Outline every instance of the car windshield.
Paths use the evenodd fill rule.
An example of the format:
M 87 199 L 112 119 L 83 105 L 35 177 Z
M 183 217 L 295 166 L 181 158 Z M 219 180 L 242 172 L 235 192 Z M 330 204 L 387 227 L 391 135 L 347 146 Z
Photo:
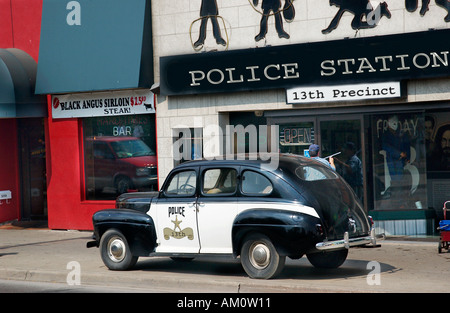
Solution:
M 336 173 L 332 170 L 318 165 L 309 164 L 307 165 L 303 165 L 298 167 L 295 171 L 296 175 L 301 179 L 307 181 L 313 181 L 333 179 L 337 179 L 338 177 Z
M 136 139 L 132 140 L 127 140 L 111 142 L 111 145 L 118 158 L 122 159 L 123 158 L 127 158 L 143 156 L 151 156 L 155 155 L 155 152 L 142 141 L 143 140 Z

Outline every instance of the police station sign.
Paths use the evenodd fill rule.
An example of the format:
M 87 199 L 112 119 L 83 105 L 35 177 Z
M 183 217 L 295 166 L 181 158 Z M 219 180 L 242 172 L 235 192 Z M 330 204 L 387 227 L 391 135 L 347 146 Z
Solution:
M 330 41 L 219 52 L 162 57 L 160 62 L 161 84 L 161 93 L 167 95 L 246 91 L 250 90 L 287 89 L 303 86 L 332 86 L 352 84 L 401 81 L 413 79 L 450 77 L 449 61 L 450 55 L 450 29 L 421 32 Z
M 95 117 L 125 115 L 142 114 L 155 113 L 155 96 L 150 90 L 130 90 L 128 91 L 90 93 L 86 93 L 61 95 L 54 95 L 52 98 L 52 118 L 66 118 Z

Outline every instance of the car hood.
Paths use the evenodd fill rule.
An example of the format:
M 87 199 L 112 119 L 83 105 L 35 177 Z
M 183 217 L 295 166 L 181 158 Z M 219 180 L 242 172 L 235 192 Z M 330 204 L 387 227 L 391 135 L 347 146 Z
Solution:
M 330 240 L 341 239 L 346 231 L 350 237 L 356 237 L 366 235 L 370 232 L 370 224 L 368 218 L 355 194 L 349 185 L 341 178 L 336 179 L 312 181 L 310 182 L 304 182 L 304 188 L 302 194 L 310 205 L 315 208 L 321 218 L 326 236 Z
M 145 167 L 156 166 L 156 157 L 154 156 L 139 156 L 137 157 L 121 158 L 120 160 L 124 162 L 126 162 L 133 165 L 137 167 Z
M 158 197 L 159 192 L 155 191 L 153 192 L 142 192 L 124 193 L 117 197 L 116 202 L 116 208 L 125 209 L 130 209 L 140 211 L 144 213 L 148 212 L 150 206 L 153 199 Z

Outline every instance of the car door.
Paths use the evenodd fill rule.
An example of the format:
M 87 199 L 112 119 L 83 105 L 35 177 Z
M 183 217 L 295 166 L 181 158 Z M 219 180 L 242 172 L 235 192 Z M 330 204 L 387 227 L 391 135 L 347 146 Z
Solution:
M 149 214 L 156 222 L 156 227 L 158 242 L 156 252 L 161 253 L 199 253 L 200 249 L 199 239 L 197 229 L 197 214 L 196 210 L 197 192 L 197 178 L 198 168 L 190 168 L 184 169 L 171 173 L 163 187 L 159 197 L 155 204 L 152 204 Z
M 200 191 L 197 204 L 197 214 L 201 253 L 216 253 L 225 254 L 232 253 L 232 236 L 231 232 L 233 222 L 236 216 L 237 207 L 238 174 L 239 167 L 202 167 L 200 173 Z

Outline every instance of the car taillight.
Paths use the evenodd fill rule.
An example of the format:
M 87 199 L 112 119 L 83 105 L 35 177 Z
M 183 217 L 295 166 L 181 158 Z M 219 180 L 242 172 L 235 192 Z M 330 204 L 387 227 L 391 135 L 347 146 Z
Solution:
M 321 224 L 316 224 L 316 229 L 319 234 L 322 235 L 324 234 L 323 228 Z

